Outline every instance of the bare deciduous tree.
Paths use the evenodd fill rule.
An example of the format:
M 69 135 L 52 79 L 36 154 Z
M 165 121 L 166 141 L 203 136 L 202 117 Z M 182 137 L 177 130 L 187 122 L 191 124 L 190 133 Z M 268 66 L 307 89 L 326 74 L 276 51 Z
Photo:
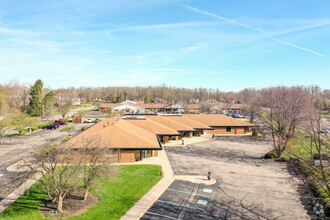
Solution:
M 78 149 L 81 159 L 81 169 L 79 174 L 83 179 L 83 183 L 85 191 L 84 194 L 84 200 L 87 200 L 90 188 L 95 182 L 99 178 L 109 177 L 113 175 L 116 170 L 116 167 L 110 165 L 116 160 L 111 156 L 113 151 L 109 149 L 106 144 L 101 141 L 101 139 L 96 136 L 91 137 L 85 137 L 79 140 L 79 142 L 74 144 L 79 144 L 79 149 Z
M 74 180 L 74 174 L 78 171 L 80 163 L 79 156 L 77 152 L 69 148 L 61 148 L 55 145 L 50 145 L 38 150 L 29 160 L 25 161 L 24 166 L 29 168 L 30 172 L 31 171 L 42 178 L 37 180 L 42 183 L 47 193 L 49 200 L 53 203 L 57 203 L 57 213 L 61 213 L 63 210 L 63 200 L 67 193 L 70 186 Z
M 297 125 L 301 122 L 300 120 L 304 111 L 304 106 L 306 103 L 310 103 L 310 99 L 304 90 L 300 87 L 274 87 L 264 90 L 262 93 L 262 98 L 264 107 L 261 114 L 264 126 L 271 136 L 273 141 L 273 146 L 276 151 L 278 157 L 281 156 L 282 152 L 286 149 L 288 141 L 292 136 L 293 138 Z
M 85 190 L 84 199 L 86 200 L 88 197 L 90 187 L 94 184 L 97 179 L 101 177 L 110 177 L 117 168 L 110 166 L 113 160 L 114 162 L 111 152 L 107 146 L 101 142 L 99 137 L 95 136 L 91 137 L 85 137 L 66 142 L 61 145 L 50 145 L 37 150 L 36 152 L 29 160 L 25 161 L 23 167 L 27 167 L 29 171 L 36 174 L 37 179 L 42 183 L 50 201 L 57 206 L 57 213 L 63 213 L 63 201 L 71 188 L 76 185 L 82 183 Z

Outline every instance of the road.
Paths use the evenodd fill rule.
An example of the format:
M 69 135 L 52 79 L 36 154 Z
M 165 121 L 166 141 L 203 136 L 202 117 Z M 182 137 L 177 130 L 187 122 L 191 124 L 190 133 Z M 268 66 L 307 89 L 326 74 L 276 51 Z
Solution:
M 5 137 L 2 145 L 0 145 L 0 201 L 4 198 L 25 181 L 24 177 L 24 173 L 10 172 L 5 169 L 23 159 L 27 159 L 35 150 L 37 146 L 47 145 L 63 139 L 68 134 L 64 132 L 59 132 L 59 129 L 56 130 L 39 130 L 27 135 L 19 136 Z M 94 123 L 90 124 L 75 124 L 77 131 L 73 132 L 73 136 L 81 132 L 81 127 L 86 126 L 93 125 Z
M 70 110 L 66 115 L 67 116 L 75 114 L 82 111 L 89 110 L 97 108 L 97 106 L 92 106 L 88 107 L 80 108 Z M 62 119 L 62 116 L 60 115 L 55 115 L 46 119 L 43 120 L 45 121 L 50 121 Z

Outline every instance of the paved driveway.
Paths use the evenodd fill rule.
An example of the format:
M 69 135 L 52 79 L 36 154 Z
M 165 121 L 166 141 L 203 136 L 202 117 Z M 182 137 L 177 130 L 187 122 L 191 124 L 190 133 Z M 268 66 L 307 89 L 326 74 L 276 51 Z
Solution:
M 27 159 L 31 153 L 33 153 L 37 146 L 45 145 L 53 143 L 56 141 L 61 140 L 68 135 L 66 132 L 59 132 L 59 129 L 55 130 L 39 130 L 29 135 L 8 137 L 4 138 L 4 143 L 0 147 L 0 201 L 8 195 L 26 180 L 24 179 L 25 173 L 10 172 L 5 169 L 10 166 L 23 159 Z M 93 125 L 94 123 L 90 124 L 75 124 L 77 131 L 73 132 L 72 136 L 80 133 L 81 127 L 86 126 Z
M 169 188 L 177 191 L 167 189 L 164 193 L 149 211 L 145 214 L 144 219 L 233 219 L 308 219 L 310 218 L 300 200 L 301 198 L 298 192 L 298 181 L 288 174 L 283 164 L 266 160 L 262 161 L 262 156 L 271 149 L 270 143 L 265 141 L 255 140 L 248 137 L 230 137 L 217 137 L 216 140 L 191 145 L 186 148 L 180 147 L 167 147 L 166 150 L 175 175 L 206 175 L 208 171 L 212 171 L 212 176 L 217 179 L 217 183 L 211 186 L 199 185 L 196 192 L 196 184 L 191 182 L 175 181 Z M 210 194 L 202 191 L 206 188 L 212 190 Z M 199 200 L 204 200 L 207 204 L 198 203 Z M 210 197 L 202 197 L 206 195 Z

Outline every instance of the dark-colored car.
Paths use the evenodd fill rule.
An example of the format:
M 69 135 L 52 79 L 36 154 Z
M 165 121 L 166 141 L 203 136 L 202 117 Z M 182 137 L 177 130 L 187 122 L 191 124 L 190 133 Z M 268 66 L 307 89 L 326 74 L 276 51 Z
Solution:
M 47 125 L 42 128 L 45 129 L 53 129 L 53 130 L 57 129 L 60 125 L 56 123 L 52 123 L 54 124 Z
M 328 128 L 324 127 L 322 127 L 320 131 L 320 132 L 324 134 L 328 134 L 329 131 Z
M 97 118 L 96 120 L 95 118 L 95 123 L 97 123 L 101 121 L 101 120 Z
M 54 123 L 56 123 L 60 125 L 65 125 L 68 123 L 62 120 L 55 120 Z

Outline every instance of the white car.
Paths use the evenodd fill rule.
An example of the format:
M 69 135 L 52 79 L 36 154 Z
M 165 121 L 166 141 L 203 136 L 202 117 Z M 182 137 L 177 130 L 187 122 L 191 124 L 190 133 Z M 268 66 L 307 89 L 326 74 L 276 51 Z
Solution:
M 87 119 L 86 119 L 85 123 L 92 123 L 93 120 L 89 118 Z

